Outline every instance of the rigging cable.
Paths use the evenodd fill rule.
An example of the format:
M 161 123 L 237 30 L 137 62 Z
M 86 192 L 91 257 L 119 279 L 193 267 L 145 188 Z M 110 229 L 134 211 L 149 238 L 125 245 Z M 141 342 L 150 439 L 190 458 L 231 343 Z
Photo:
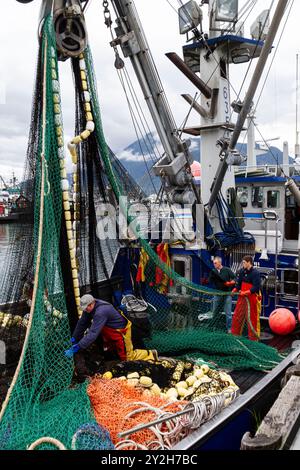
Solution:
M 124 75 L 126 82 L 138 115 L 142 124 L 143 129 L 146 134 L 146 139 L 150 140 L 141 116 L 140 109 L 140 105 L 135 93 L 132 92 L 133 88 L 128 74 L 124 62 L 122 66 L 116 67 L 117 69 L 118 76 L 126 98 L 132 121 L 136 135 L 140 149 L 149 177 L 155 193 L 157 192 L 154 184 L 152 178 L 149 168 L 147 164 L 145 155 L 143 151 L 138 131 L 139 130 L 141 137 L 142 135 L 143 142 L 146 148 L 151 159 L 153 160 L 153 151 L 155 154 L 155 150 L 150 143 L 150 147 L 152 147 L 152 153 L 149 149 L 146 141 L 144 137 L 130 101 L 122 74 L 121 70 L 124 68 L 126 72 Z M 103 2 L 104 9 L 105 23 L 109 28 L 112 39 L 113 40 L 114 38 L 112 30 L 112 22 L 109 11 L 108 6 L 108 2 Z M 118 52 L 117 48 L 115 45 L 114 50 L 116 58 L 116 63 L 117 61 L 121 62 Z M 145 119 L 147 128 L 149 128 L 147 121 Z M 113 5 L 115 10 L 116 14 L 115 5 Z
M 155 193 L 157 193 L 157 191 L 153 182 L 149 167 L 148 168 L 146 157 L 144 153 L 138 131 L 138 127 L 141 134 L 141 130 L 138 125 L 136 121 L 136 118 L 130 102 L 126 88 L 121 73 L 118 71 L 119 78 L 125 94 L 130 113 L 132 122 L 133 124 L 136 135 L 140 149 L 141 154 L 143 158 L 148 174 L 153 187 Z
M 166 96 L 158 71 L 148 44 L 147 38 L 146 38 L 144 33 L 141 29 L 140 33 L 144 42 L 148 49 L 148 51 L 149 67 L 153 69 L 154 73 L 153 76 L 155 80 L 157 88 L 160 88 L 160 97 L 165 107 L 168 111 L 169 115 L 170 126 L 173 128 L 174 132 L 178 133 L 178 129 L 175 122 L 174 116 L 173 116 L 171 108 Z M 132 7 L 137 18 L 139 16 L 136 8 L 134 4 L 132 4 Z
M 290 0 L 290 7 L 282 30 L 273 56 L 266 75 L 261 91 L 254 109 L 254 114 L 256 113 L 258 105 L 261 99 L 264 90 L 272 67 L 280 46 L 282 40 L 283 34 L 285 30 L 294 4 L 294 0 Z M 286 178 L 288 178 L 288 177 L 285 173 L 283 167 L 279 164 L 278 160 L 275 156 L 271 148 L 267 142 L 264 138 L 259 129 L 257 124 L 256 124 L 253 119 L 253 124 L 254 124 L 268 150 L 279 168 Z M 246 135 L 249 130 L 249 128 L 250 124 L 249 123 L 244 139 L 244 143 L 245 141 Z
M 140 103 L 140 101 L 130 79 L 130 76 L 127 70 L 126 66 L 124 66 L 124 70 L 127 77 L 127 81 L 130 91 L 131 89 L 131 94 L 136 104 L 137 112 L 139 109 L 139 116 L 141 121 L 149 144 L 152 149 L 155 156 L 155 158 L 154 162 L 155 164 L 157 160 L 162 157 L 162 155 L 158 147 L 155 139 L 149 125 L 144 112 Z M 150 142 L 149 134 L 151 136 L 154 142 Z M 152 157 L 151 152 L 150 155 Z
M 275 0 L 272 0 L 270 5 L 269 12 L 261 29 L 261 31 L 258 39 L 253 53 L 248 65 L 243 81 L 241 85 L 238 93 L 236 97 L 237 101 L 240 98 L 244 85 L 248 76 L 250 72 L 250 69 L 252 65 L 254 58 L 255 54 L 257 50 L 263 34 L 265 27 L 270 16 L 270 12 L 273 6 Z M 234 112 L 233 108 L 231 111 L 230 117 L 230 121 L 231 119 L 234 113 Z M 224 138 L 226 134 L 226 131 L 224 131 Z
M 153 142 L 150 142 L 149 136 L 146 129 L 141 116 L 141 114 L 144 118 L 149 131 L 150 129 L 142 110 L 138 99 L 133 87 L 128 73 L 125 66 L 124 67 L 126 71 L 125 75 L 125 79 L 139 117 L 143 127 L 146 134 L 146 138 L 152 151 L 149 149 L 142 132 L 137 119 L 131 105 L 125 85 L 120 73 L 118 73 L 123 89 L 125 93 L 132 120 L 133 122 L 135 118 L 134 126 L 140 148 L 151 183 L 155 192 L 157 191 L 153 182 L 151 174 L 147 164 L 146 160 L 141 144 L 140 139 L 138 135 L 137 126 L 143 139 L 144 144 L 148 151 L 148 153 L 154 164 L 158 159 L 156 154 L 156 161 L 153 161 L 153 152 L 155 155 L 155 149 L 159 155 L 159 159 L 161 157 L 160 152 L 153 137 L 151 131 L 149 133 L 153 139 Z M 109 12 L 107 2 L 104 2 L 106 23 L 109 27 L 112 39 L 114 39 L 112 29 L 111 27 L 112 23 Z M 171 117 L 172 117 L 171 111 L 167 101 L 163 93 L 161 96 L 169 110 Z M 156 80 L 157 85 L 162 89 L 162 85 L 160 81 L 158 74 Z M 152 57 L 150 54 L 150 64 L 155 70 L 155 65 Z M 115 46 L 114 48 L 116 56 L 116 61 L 119 58 L 117 49 Z M 116 16 L 118 16 L 118 12 L 117 12 L 114 4 L 113 6 Z M 172 127 L 174 127 L 174 131 L 178 132 L 176 128 L 175 121 Z M 143 38 L 146 44 L 146 38 Z M 171 119 L 171 120 L 173 124 L 173 119 Z
M 290 8 L 288 13 L 281 33 L 273 56 L 270 65 L 261 90 L 254 111 L 256 111 L 266 84 L 268 78 L 272 67 L 279 48 L 287 23 L 290 17 L 291 11 L 293 7 L 294 3 L 294 0 L 290 0 Z

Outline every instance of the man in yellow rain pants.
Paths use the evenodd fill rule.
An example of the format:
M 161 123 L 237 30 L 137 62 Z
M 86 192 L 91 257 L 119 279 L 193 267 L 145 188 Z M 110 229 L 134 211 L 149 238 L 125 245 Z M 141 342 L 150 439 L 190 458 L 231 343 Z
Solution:
M 232 319 L 232 327 L 231 331 L 233 335 L 242 335 L 245 322 L 247 323 L 248 329 L 248 339 L 255 341 L 259 341 L 260 335 L 260 323 L 261 301 L 261 293 L 260 291 L 261 287 L 259 271 L 253 267 L 253 258 L 250 256 L 244 256 L 242 261 L 243 267 L 238 275 L 236 287 L 231 291 L 234 293 L 239 291 L 239 296 Z M 250 306 L 250 312 L 247 311 Z M 245 298 L 247 298 L 249 302 L 247 302 Z
M 83 311 L 83 313 L 77 324 L 72 336 L 71 340 L 73 344 L 71 348 L 65 351 L 65 356 L 70 358 L 76 353 L 81 350 L 87 349 L 92 343 L 94 343 L 101 333 L 104 346 L 107 350 L 116 352 L 121 361 L 131 361 L 135 360 L 154 361 L 158 360 L 158 354 L 156 350 L 133 349 L 131 338 L 131 322 L 120 312 L 109 303 L 95 298 L 89 293 L 81 297 L 80 306 Z M 87 335 L 84 334 L 88 328 Z

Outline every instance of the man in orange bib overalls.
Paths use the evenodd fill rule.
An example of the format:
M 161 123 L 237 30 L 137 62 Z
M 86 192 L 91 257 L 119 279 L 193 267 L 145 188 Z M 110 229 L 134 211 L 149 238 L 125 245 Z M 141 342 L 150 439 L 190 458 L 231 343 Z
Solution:
M 98 337 L 101 333 L 103 340 L 104 347 L 108 350 L 116 352 L 121 361 L 131 361 L 138 360 L 149 361 L 158 360 L 157 350 L 153 350 L 133 349 L 131 338 L 131 323 L 121 312 L 116 309 L 110 303 L 94 298 L 91 294 L 87 294 L 81 297 L 80 305 L 83 313 L 76 326 L 71 339 L 73 346 L 69 349 L 65 351 L 65 355 L 70 358 L 76 353 L 81 350 L 87 349 Z M 84 334 L 88 328 L 88 334 Z
M 231 331 L 233 335 L 242 335 L 245 322 L 247 323 L 248 329 L 248 336 L 250 340 L 258 341 L 260 337 L 260 318 L 261 308 L 260 275 L 258 270 L 253 267 L 253 258 L 250 256 L 245 256 L 242 261 L 243 267 L 238 275 L 236 287 L 231 291 L 234 293 L 239 291 L 239 296 L 233 316 Z

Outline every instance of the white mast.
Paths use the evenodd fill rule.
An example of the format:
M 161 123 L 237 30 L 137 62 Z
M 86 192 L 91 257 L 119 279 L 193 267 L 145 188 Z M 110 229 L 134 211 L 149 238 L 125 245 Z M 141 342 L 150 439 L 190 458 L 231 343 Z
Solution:
M 297 160 L 300 156 L 299 134 L 298 119 L 298 104 L 299 84 L 299 56 L 297 53 L 296 58 L 296 135 L 295 154 L 295 159 Z
M 285 174 L 289 175 L 289 146 L 287 141 L 286 140 L 283 144 L 283 169 Z
M 248 117 L 248 122 L 247 149 L 247 164 L 248 168 L 255 167 L 256 167 L 257 163 L 256 159 L 255 142 L 255 123 L 254 121 L 255 117 L 254 113 L 250 113 Z

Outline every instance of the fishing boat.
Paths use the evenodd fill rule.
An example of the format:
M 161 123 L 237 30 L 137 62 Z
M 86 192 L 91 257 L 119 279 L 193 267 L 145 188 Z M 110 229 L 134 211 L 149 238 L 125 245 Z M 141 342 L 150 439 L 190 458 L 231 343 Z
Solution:
M 29 212 L 28 206 L 28 202 L 21 193 L 21 187 L 17 184 L 17 180 L 13 173 L 13 176 L 10 183 L 6 183 L 1 175 L 0 176 L 1 185 L 0 196 L 0 223 L 22 222 L 26 221 L 26 216 Z
M 197 89 L 195 97 L 184 95 L 186 101 L 201 117 L 201 125 L 177 128 L 159 76 L 134 1 L 128 0 L 103 1 L 105 23 L 110 31 L 116 69 L 126 92 L 133 120 L 142 117 L 120 50 L 130 60 L 147 104 L 163 149 L 148 172 L 161 182 L 154 205 L 105 143 L 92 60 L 84 14 L 88 1 L 42 1 L 39 25 L 39 55 L 30 133 L 25 197 L 33 203 L 34 221 L 11 245 L 9 267 L 1 301 L 2 340 L 9 344 L 8 362 L 2 366 L 1 384 L 7 392 L 0 416 L 0 447 L 4 449 L 43 445 L 80 449 L 135 449 L 166 450 L 239 449 L 245 433 L 253 430 L 256 416 L 263 417 L 279 394 L 280 384 L 287 370 L 300 359 L 299 332 L 296 327 L 299 308 L 298 250 L 299 228 L 295 216 L 300 204 L 299 178 L 289 165 L 276 166 L 275 175 L 270 168 L 250 169 L 254 153 L 253 128 L 253 100 L 282 18 L 291 12 L 288 0 L 279 0 L 272 18 L 270 10 L 263 11 L 251 28 L 252 39 L 244 37 L 237 1 L 203 1 L 201 8 L 194 0 L 180 6 L 179 13 L 180 33 L 188 35 L 182 58 L 172 52 L 166 55 Z M 136 340 L 149 350 L 158 350 L 164 357 L 155 365 L 91 361 L 95 379 L 75 385 L 72 381 L 73 365 L 62 355 L 80 313 L 80 295 L 90 293 L 125 310 L 136 329 Z M 216 291 L 208 284 L 213 258 L 218 255 L 236 275 L 245 255 L 252 255 L 262 281 L 261 337 L 251 322 L 251 307 L 247 297 L 240 301 L 233 292 L 235 312 L 243 311 L 249 333 L 254 341 L 227 333 L 225 312 L 213 310 L 213 298 L 225 296 L 224 292 Z M 72 180 L 68 180 L 60 94 L 58 60 L 71 60 L 76 99 L 75 136 L 67 143 L 73 165 Z M 162 402 L 156 402 L 156 419 L 128 420 L 141 409 L 129 415 L 122 415 L 126 375 L 138 388 L 150 386 Z M 257 64 L 245 98 L 231 103 L 229 66 L 257 60 Z M 285 335 L 278 335 L 268 327 L 270 315 L 279 309 L 286 309 L 291 326 Z M 183 135 L 201 136 L 201 183 L 193 167 L 189 139 L 183 139 Z M 235 148 L 241 132 L 249 129 L 248 158 Z M 141 431 L 154 433 L 148 447 L 138 438 Z M 207 34 L 202 29 L 204 8 L 208 10 L 210 25 Z M 146 323 L 150 328 L 142 335 L 140 325 Z M 103 401 L 111 396 L 111 408 Z M 267 440 L 265 447 L 276 446 Z M 150 397 L 144 390 L 143 401 Z M 12 274 L 18 265 L 17 278 Z M 114 401 L 118 395 L 118 411 Z

